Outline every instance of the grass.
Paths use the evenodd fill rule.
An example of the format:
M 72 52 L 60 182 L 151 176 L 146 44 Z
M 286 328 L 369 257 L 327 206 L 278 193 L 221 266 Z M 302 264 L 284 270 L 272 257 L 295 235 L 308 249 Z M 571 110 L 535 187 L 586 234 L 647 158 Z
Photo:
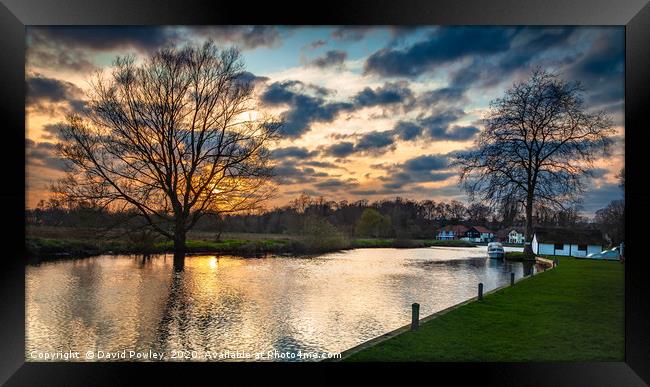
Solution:
M 476 245 L 462 240 L 384 239 L 357 239 L 350 241 L 345 238 L 328 238 L 324 235 L 308 238 L 296 235 L 239 233 L 222 233 L 220 240 L 216 240 L 216 232 L 192 231 L 188 233 L 187 248 L 188 253 L 220 253 L 247 256 L 257 256 L 263 254 L 308 254 L 338 251 L 350 248 L 375 248 L 388 247 L 409 248 L 438 246 L 471 247 Z M 170 241 L 161 241 L 150 244 L 135 244 L 123 230 L 115 230 L 98 235 L 99 231 L 95 229 L 41 226 L 31 226 L 26 229 L 26 246 L 28 255 L 42 259 L 69 257 L 84 257 L 102 254 L 134 254 L 171 252 L 174 244 Z
M 501 362 L 540 361 L 622 361 L 624 357 L 624 284 L 623 265 L 619 262 L 582 260 L 566 257 L 559 257 L 559 264 L 555 269 L 540 273 L 516 284 L 485 296 L 483 300 L 469 303 L 421 325 L 417 332 L 406 332 L 352 355 L 343 361 L 497 361 Z
M 389 239 L 371 238 L 365 239 L 361 238 L 353 241 L 353 247 L 360 248 L 370 248 L 393 247 L 407 247 L 412 248 L 437 246 L 452 247 L 472 247 L 477 246 L 470 242 L 459 240 L 444 240 L 422 239 Z

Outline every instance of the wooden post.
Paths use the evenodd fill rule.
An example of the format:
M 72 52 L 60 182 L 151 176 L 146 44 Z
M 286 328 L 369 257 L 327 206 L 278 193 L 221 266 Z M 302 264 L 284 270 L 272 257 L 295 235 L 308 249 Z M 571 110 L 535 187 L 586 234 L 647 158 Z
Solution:
M 483 299 L 483 283 L 479 283 L 478 286 L 478 299 L 481 300 Z
M 412 314 L 411 331 L 415 331 L 418 330 L 419 324 L 419 304 L 417 303 L 413 303 L 412 306 Z
M 515 276 L 514 272 L 511 272 L 510 275 L 510 282 L 511 286 L 513 286 L 515 281 Z

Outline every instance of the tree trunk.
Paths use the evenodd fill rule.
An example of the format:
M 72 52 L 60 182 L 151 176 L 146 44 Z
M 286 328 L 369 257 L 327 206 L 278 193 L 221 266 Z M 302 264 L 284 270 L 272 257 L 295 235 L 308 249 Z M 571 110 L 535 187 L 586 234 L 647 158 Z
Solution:
M 531 195 L 528 195 L 526 203 L 526 223 L 524 239 L 524 251 L 525 259 L 534 259 L 534 254 L 532 249 L 533 229 L 533 219 L 532 215 L 533 211 L 533 199 Z
M 180 271 L 184 270 L 184 263 L 186 251 L 186 236 L 184 231 L 177 231 L 174 236 L 174 258 L 173 262 L 175 271 Z

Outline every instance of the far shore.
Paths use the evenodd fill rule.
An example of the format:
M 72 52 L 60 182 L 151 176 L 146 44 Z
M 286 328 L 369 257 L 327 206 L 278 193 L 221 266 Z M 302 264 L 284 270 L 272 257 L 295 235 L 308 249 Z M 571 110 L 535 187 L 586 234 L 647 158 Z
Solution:
M 229 254 L 247 257 L 260 257 L 268 254 L 295 255 L 317 254 L 340 251 L 357 248 L 413 248 L 436 247 L 475 247 L 479 244 L 458 240 L 379 238 L 362 238 L 346 239 L 343 243 L 315 246 L 309 239 L 294 235 L 275 234 L 223 233 L 217 240 L 216 233 L 199 231 L 188 234 L 187 255 L 204 254 Z M 115 233 L 104 235 L 100 230 L 51 227 L 29 227 L 26 231 L 26 250 L 28 258 L 38 261 L 45 261 L 69 258 L 81 258 L 109 254 L 135 254 L 139 255 L 173 253 L 173 245 L 171 241 L 157 240 L 146 243 L 135 243 L 124 236 L 119 236 Z M 508 253 L 507 259 L 520 260 L 520 254 Z

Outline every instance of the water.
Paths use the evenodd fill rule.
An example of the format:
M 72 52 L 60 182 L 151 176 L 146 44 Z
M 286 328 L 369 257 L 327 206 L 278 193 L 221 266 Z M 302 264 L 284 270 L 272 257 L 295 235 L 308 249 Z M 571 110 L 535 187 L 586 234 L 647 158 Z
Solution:
M 419 302 L 421 318 L 475 296 L 478 283 L 483 281 L 485 292 L 509 283 L 511 270 L 518 279 L 523 276 L 523 264 L 486 259 L 485 248 L 439 248 L 413 249 L 358 249 L 307 258 L 286 257 L 244 258 L 232 256 L 187 256 L 184 273 L 173 273 L 171 255 L 146 258 L 134 256 L 107 256 L 45 263 L 26 267 L 26 359 L 33 362 L 33 352 L 102 351 L 166 352 L 166 360 L 184 360 L 169 358 L 172 351 L 197 351 L 183 353 L 192 360 L 205 361 L 205 353 L 256 354 L 276 350 L 280 353 L 330 352 L 337 353 L 410 323 L 412 302 Z M 272 360 L 307 360 L 276 357 Z

